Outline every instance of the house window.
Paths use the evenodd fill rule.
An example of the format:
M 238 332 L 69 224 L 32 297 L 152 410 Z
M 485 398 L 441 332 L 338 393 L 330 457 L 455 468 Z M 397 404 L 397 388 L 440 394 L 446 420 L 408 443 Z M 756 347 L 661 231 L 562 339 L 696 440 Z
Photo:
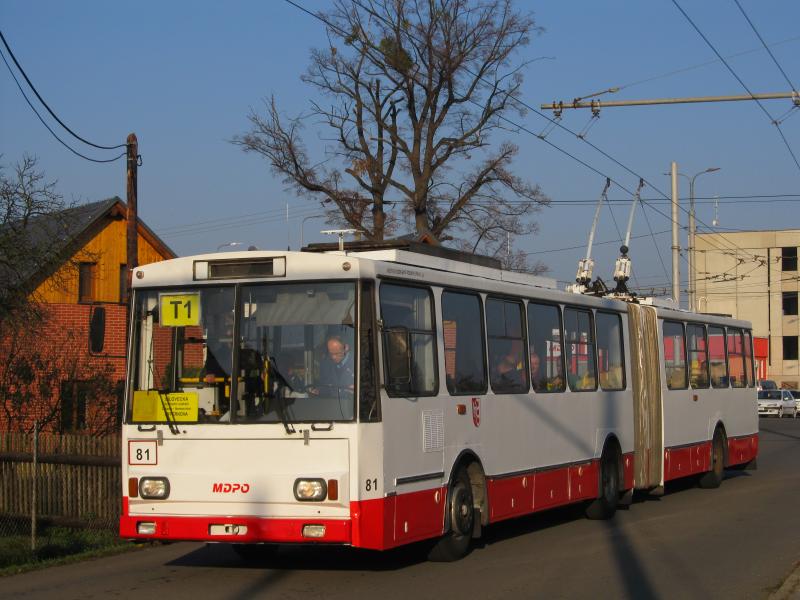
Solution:
M 781 267 L 782 271 L 797 271 L 798 269 L 797 247 L 783 247 L 781 254 Z
M 67 432 L 79 431 L 86 429 L 86 408 L 89 384 L 83 381 L 66 380 L 61 383 L 60 405 L 61 419 L 61 432 Z
M 783 360 L 798 360 L 799 347 L 798 346 L 798 336 L 783 336 Z
M 79 302 L 92 302 L 94 299 L 94 290 L 96 271 L 96 263 L 80 263 L 79 268 Z
M 798 315 L 798 292 L 782 292 L 782 306 L 783 314 L 789 316 Z

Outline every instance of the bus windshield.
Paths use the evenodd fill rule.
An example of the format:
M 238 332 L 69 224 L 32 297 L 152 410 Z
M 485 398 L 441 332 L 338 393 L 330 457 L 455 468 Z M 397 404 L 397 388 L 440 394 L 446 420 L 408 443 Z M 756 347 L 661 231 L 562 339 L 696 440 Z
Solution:
M 210 286 L 136 291 L 133 314 L 134 326 L 132 385 L 127 413 L 128 423 L 191 423 L 322 422 L 354 420 L 355 410 L 355 284 L 351 282 L 328 283 L 242 284 L 237 289 L 233 286 Z

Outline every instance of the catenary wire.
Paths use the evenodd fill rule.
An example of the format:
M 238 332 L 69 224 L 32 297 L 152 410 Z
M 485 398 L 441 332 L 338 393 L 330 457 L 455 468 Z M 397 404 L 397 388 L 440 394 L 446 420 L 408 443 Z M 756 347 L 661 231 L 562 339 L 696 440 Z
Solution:
M 45 121 L 30 101 L 5 57 L 4 53 L 0 49 L 0 56 L 8 69 L 23 97 L 29 106 L 36 115 L 40 121 L 57 141 L 74 154 L 86 160 L 97 163 L 108 163 L 113 162 L 125 156 L 128 152 L 123 152 L 114 158 L 110 159 L 95 159 L 87 156 L 77 151 L 60 138 Z
M 774 124 L 786 147 L 799 171 L 800 171 L 800 163 L 797 158 L 788 142 L 779 125 L 759 100 L 754 97 L 753 93 L 723 57 L 715 47 L 678 3 L 677 0 L 672 0 L 673 3 L 700 36 L 718 57 L 728 70 L 753 99 L 768 118 L 772 124 Z
M 0 29 L 0 39 L 14 63 L 35 95 L 50 114 L 61 126 L 75 138 L 84 143 L 95 148 L 105 150 L 112 150 L 120 148 L 126 148 L 128 144 L 123 144 L 112 146 L 107 146 L 99 145 L 89 141 L 77 134 L 64 123 L 53 111 L 41 96 L 17 60 L 13 52 L 9 46 Z
M 579 135 L 556 120 L 552 119 L 529 104 L 517 98 L 512 97 L 511 100 L 524 107 L 587 144 L 596 151 L 629 173 L 644 181 L 664 198 L 669 199 L 667 195 L 653 184 L 587 139 Z M 519 129 L 536 137 L 590 170 L 605 178 L 607 177 L 625 192 L 633 196 L 633 192 L 614 179 L 609 177 L 594 167 L 541 136 L 501 115 L 501 119 L 513 125 Z M 341 35 L 350 35 L 323 17 L 308 10 L 291 0 L 284 0 L 289 4 L 320 21 Z M 646 201 L 642 203 L 672 222 L 672 217 L 649 205 Z M 373 13 L 356 0 L 352 1 L 366 12 Z M 663 268 L 665 269 L 663 259 L 656 244 L 656 249 Z M 725 239 L 723 235 L 717 234 L 735 249 L 736 245 Z M 375 15 L 385 23 L 389 24 L 385 18 Z M 688 210 L 683 207 L 678 207 L 688 215 Z M 700 219 L 696 219 L 699 224 L 706 225 Z M 476 101 L 470 101 L 475 105 L 481 107 Z M 468 69 L 466 69 L 470 74 L 477 76 Z
M 797 89 L 793 84 L 784 70 L 772 52 L 743 8 L 738 0 L 734 0 L 735 3 L 766 51 L 769 55 L 776 66 L 781 73 L 791 89 L 797 93 Z

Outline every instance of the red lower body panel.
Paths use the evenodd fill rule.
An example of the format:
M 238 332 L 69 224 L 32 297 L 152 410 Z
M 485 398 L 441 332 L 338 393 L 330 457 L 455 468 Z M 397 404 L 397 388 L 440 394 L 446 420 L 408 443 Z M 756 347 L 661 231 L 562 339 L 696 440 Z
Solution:
M 680 447 L 665 448 L 664 459 L 664 479 L 667 481 L 687 476 L 706 472 L 711 469 L 711 459 L 712 441 L 708 441 Z M 728 438 L 727 442 L 728 466 L 733 466 L 747 463 L 756 458 L 758 450 L 758 434 L 752 434 L 743 436 Z
M 120 534 L 123 538 L 212 541 L 235 543 L 271 542 L 276 543 L 325 543 L 348 544 L 366 549 L 384 550 L 416 541 L 437 537 L 444 532 L 447 487 L 437 488 L 369 500 L 350 502 L 350 518 L 338 519 L 295 518 L 287 519 L 237 516 L 233 517 L 129 515 L 128 498 L 123 498 Z M 599 460 L 591 461 L 504 477 L 487 477 L 487 489 L 490 523 L 597 497 L 599 488 Z M 625 490 L 633 488 L 633 453 L 623 455 L 623 486 Z M 325 525 L 325 535 L 320 538 L 303 537 L 304 525 Z M 138 533 L 138 523 L 155 523 L 155 533 L 149 536 Z M 245 533 L 224 533 L 224 526 L 247 528 Z
M 759 444 L 759 438 L 757 434 L 746 436 L 742 436 L 728 439 L 728 464 L 732 466 L 740 464 L 745 464 L 753 460 L 757 457 Z

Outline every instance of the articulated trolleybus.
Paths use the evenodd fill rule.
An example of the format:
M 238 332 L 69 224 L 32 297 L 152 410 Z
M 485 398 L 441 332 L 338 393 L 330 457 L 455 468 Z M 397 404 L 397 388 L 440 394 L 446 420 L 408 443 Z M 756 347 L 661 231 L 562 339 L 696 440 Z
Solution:
M 355 242 L 339 248 L 325 243 L 299 252 L 241 252 L 180 258 L 135 268 L 123 443 L 123 507 L 120 532 L 124 538 L 229 542 L 245 557 L 276 544 L 327 543 L 382 550 L 428 539 L 431 559 L 454 560 L 464 555 L 484 527 L 498 521 L 582 501 L 590 518 L 607 518 L 639 488 L 658 493 L 668 480 L 697 475 L 702 487 L 719 487 L 725 468 L 754 466 L 758 447 L 757 411 L 750 323 L 680 310 L 641 299 L 617 299 L 558 291 L 551 280 L 502 270 L 490 259 L 409 243 L 368 245 Z

